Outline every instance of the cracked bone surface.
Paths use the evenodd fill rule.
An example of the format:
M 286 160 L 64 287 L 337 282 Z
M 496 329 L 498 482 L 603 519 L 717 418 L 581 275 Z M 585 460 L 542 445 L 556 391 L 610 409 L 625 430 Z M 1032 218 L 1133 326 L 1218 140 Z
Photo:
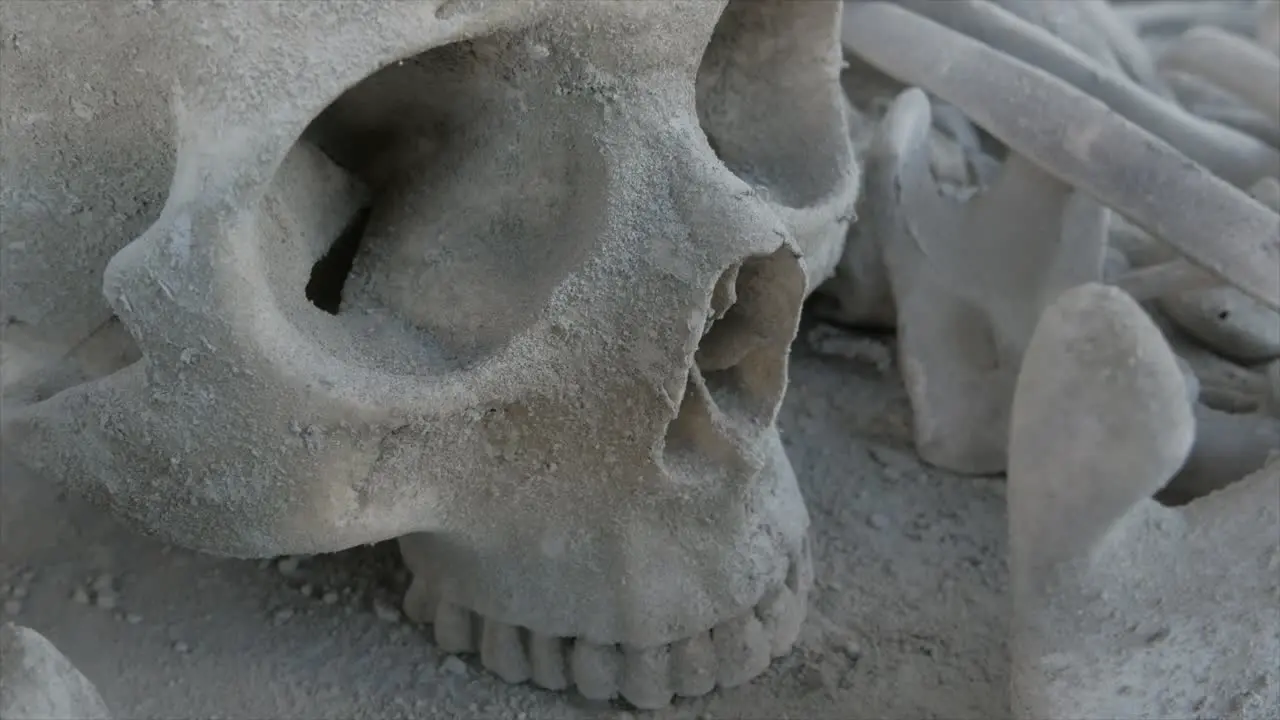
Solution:
M 32 629 L 6 622 L 0 629 L 0 717 L 4 720 L 108 720 L 110 715 L 96 688 L 47 638 Z
M 1011 696 L 1014 715 L 1028 720 L 1057 717 L 1205 717 L 1272 718 L 1280 711 L 1280 555 L 1275 533 L 1280 524 L 1280 461 L 1273 460 L 1259 471 L 1182 508 L 1166 508 L 1150 498 L 1184 462 L 1196 429 L 1181 369 L 1161 333 L 1132 298 L 1116 288 L 1090 284 L 1066 292 L 1043 314 L 1026 352 L 1014 399 L 1009 450 L 1010 567 L 1013 599 Z
M 6 418 L 6 433 L 22 463 L 95 499 L 146 533 L 203 551 L 241 556 L 326 552 L 398 536 L 415 578 L 405 609 L 435 623 L 442 647 L 475 651 L 498 676 L 626 699 L 645 707 L 747 681 L 791 646 L 803 617 L 809 581 L 808 516 L 774 425 L 802 300 L 838 257 L 858 181 L 839 90 L 838 3 L 244 3 L 186 3 L 141 10 L 158 42 L 174 48 L 161 88 L 171 87 L 178 149 L 170 193 L 158 220 L 105 267 L 105 297 L 139 347 L 140 361 L 31 403 Z

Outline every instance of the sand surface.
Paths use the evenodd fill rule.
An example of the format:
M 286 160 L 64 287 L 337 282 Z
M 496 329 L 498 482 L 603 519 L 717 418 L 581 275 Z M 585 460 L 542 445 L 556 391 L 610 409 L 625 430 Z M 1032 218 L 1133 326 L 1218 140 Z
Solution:
M 0 489 L 0 585 L 5 617 L 45 634 L 97 686 L 116 718 L 360 718 L 595 718 L 599 717 L 823 719 L 878 718 L 995 718 L 1007 716 L 1006 589 L 1004 484 L 1001 478 L 962 478 L 921 467 L 910 450 L 909 408 L 885 341 L 806 323 L 793 350 L 792 381 L 779 423 L 812 515 L 817 583 L 797 649 L 752 683 L 651 714 L 502 682 L 467 661 L 438 655 L 430 640 L 430 629 L 407 623 L 397 608 L 407 580 L 393 542 L 322 556 L 253 561 L 220 559 L 170 547 L 131 533 L 99 511 L 61 493 L 55 484 L 4 465 Z

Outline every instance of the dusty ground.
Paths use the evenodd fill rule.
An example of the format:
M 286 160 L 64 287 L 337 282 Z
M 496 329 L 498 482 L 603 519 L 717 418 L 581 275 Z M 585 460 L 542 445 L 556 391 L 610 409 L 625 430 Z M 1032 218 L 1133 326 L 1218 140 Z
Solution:
M 625 717 L 626 709 L 522 686 L 507 686 L 470 664 L 436 654 L 427 629 L 408 624 L 396 609 L 406 581 L 392 542 L 325 556 L 258 561 L 228 560 L 199 555 L 136 536 L 93 509 L 60 494 L 53 484 L 4 466 L 0 497 L 0 586 L 7 618 L 35 629 L 50 639 L 96 684 L 117 718 L 530 718 Z M 956 477 L 922 468 L 909 453 L 908 406 L 885 345 L 806 327 L 795 345 L 791 386 L 781 418 L 784 438 L 813 516 L 817 583 L 808 620 L 796 650 L 753 683 L 652 714 L 656 718 L 910 718 L 994 718 L 1007 716 L 1005 632 L 1005 534 L 1003 480 Z

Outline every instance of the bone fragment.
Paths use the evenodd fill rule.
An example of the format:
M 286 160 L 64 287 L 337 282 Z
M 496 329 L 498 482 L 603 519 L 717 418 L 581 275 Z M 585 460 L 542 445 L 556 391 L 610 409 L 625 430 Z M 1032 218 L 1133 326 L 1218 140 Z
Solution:
M 1198 402 L 1194 409 L 1196 421 L 1196 440 L 1185 464 L 1162 491 L 1161 498 L 1167 502 L 1184 503 L 1229 486 L 1262 467 L 1271 453 L 1280 450 L 1280 419 L 1258 412 L 1225 412 Z M 1265 398 L 1259 398 L 1258 406 L 1265 402 Z
M 1255 37 L 1259 45 L 1275 55 L 1280 56 L 1280 0 L 1257 0 L 1257 19 Z
M 1140 35 L 1170 36 L 1180 34 L 1194 25 L 1213 25 L 1234 32 L 1247 32 L 1255 24 L 1250 0 L 1155 0 L 1149 1 L 1114 4 L 1115 12 Z
M 1183 256 L 1271 308 L 1280 310 L 1280 275 L 1273 271 L 1280 259 L 1280 216 L 1194 163 L 1175 150 L 1074 87 L 1001 52 L 886 2 L 867 2 L 846 9 L 843 39 L 849 50 L 902 81 L 919 86 L 960 107 L 974 122 L 1059 179 L 1092 195 L 1170 244 Z
M 1191 335 L 1224 356 L 1247 363 L 1263 362 L 1280 356 L 1280 314 L 1230 287 L 1218 287 L 1208 289 L 1192 290 L 1164 296 L 1158 306 Z M 1280 182 L 1273 178 L 1264 178 L 1252 187 L 1249 193 L 1256 201 L 1276 211 L 1280 211 Z M 1268 269 L 1280 277 L 1280 262 Z
M 1079 0 L 1078 5 L 1081 11 L 1106 38 L 1116 59 L 1129 76 L 1141 86 L 1162 97 L 1171 97 L 1171 92 L 1159 74 L 1149 48 L 1142 40 L 1129 22 L 1117 13 L 1114 5 L 1106 0 Z
M 1222 284 L 1219 279 L 1181 259 L 1177 259 L 1164 263 L 1133 270 L 1122 275 L 1114 282 L 1141 303 L 1174 293 L 1185 291 L 1218 287 Z
M 1246 37 L 1209 26 L 1201 25 L 1188 30 L 1161 55 L 1158 63 L 1161 70 L 1177 70 L 1201 77 L 1237 96 L 1262 113 L 1274 123 L 1280 124 L 1280 58 Z
M 0 630 L 0 718 L 7 720 L 106 720 L 111 716 L 96 688 L 50 641 L 32 629 L 7 622 Z
M 1010 440 L 1009 502 L 1013 619 L 1011 625 L 1011 706 L 1015 717 L 1027 720 L 1062 717 L 1275 717 L 1280 710 L 1280 616 L 1273 612 L 1280 551 L 1273 532 L 1280 523 L 1280 461 L 1184 508 L 1164 508 L 1149 498 L 1178 469 L 1190 448 L 1195 425 L 1177 361 L 1154 324 L 1128 295 L 1110 286 L 1086 285 L 1063 294 L 1043 315 L 1027 351 L 1017 387 Z
M 963 49 L 968 43 L 947 42 L 948 46 L 965 55 L 987 57 L 989 53 L 998 53 L 1040 70 L 1062 82 L 1048 84 L 1064 103 L 1071 88 L 1095 99 L 1115 113 L 1166 142 L 1196 162 L 1238 187 L 1246 187 L 1262 176 L 1275 175 L 1280 167 L 1280 152 L 1245 134 L 1200 119 L 1120 74 L 1101 65 L 1041 27 L 1025 21 L 986 0 L 948 0 L 944 2 L 918 2 L 912 5 L 925 17 L 968 37 L 970 43 L 981 43 L 991 47 L 986 51 Z M 871 26 L 858 28 L 882 12 L 869 6 L 887 4 L 875 2 L 849 8 L 844 17 L 844 37 L 847 47 L 853 34 L 871 33 Z M 995 77 L 984 77 L 985 82 L 1006 91 L 1019 86 L 1011 81 L 1026 70 L 1020 68 L 999 80 Z M 880 66 L 876 59 L 865 59 L 902 81 L 924 86 L 923 82 L 898 76 L 893 66 Z M 901 24 L 902 29 L 920 27 L 918 20 L 883 20 Z M 937 57 L 945 55 L 938 46 L 930 46 L 928 56 Z M 889 17 L 905 16 L 908 11 L 897 7 Z M 961 103 L 957 102 L 976 123 L 985 125 Z M 935 62 L 922 54 L 915 63 Z M 855 46 L 849 48 L 862 56 Z
M 926 462 L 958 472 L 979 474 L 1004 470 L 1008 409 L 1021 354 L 1040 309 L 1063 289 L 1100 278 L 1106 235 L 1106 210 L 1016 154 L 1008 156 L 994 185 L 964 202 L 942 196 L 930 173 L 926 154 L 931 105 L 919 89 L 902 93 L 893 103 L 866 158 L 867 203 L 877 209 L 867 229 L 880 240 L 898 311 L 899 362 L 913 409 L 916 450 Z

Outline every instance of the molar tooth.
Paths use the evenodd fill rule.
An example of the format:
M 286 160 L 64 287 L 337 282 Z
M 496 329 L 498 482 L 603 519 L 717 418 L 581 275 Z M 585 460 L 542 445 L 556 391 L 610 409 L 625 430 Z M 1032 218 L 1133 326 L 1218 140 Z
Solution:
M 573 679 L 580 693 L 589 700 L 609 700 L 617 694 L 622 673 L 622 657 L 616 647 L 591 643 L 583 639 L 577 639 L 574 644 L 570 659 L 570 668 Z
M 529 652 L 532 678 L 534 683 L 543 688 L 551 690 L 562 690 L 567 688 L 570 684 L 567 674 L 563 640 L 558 637 L 535 634 L 529 637 Z
M 624 647 L 624 665 L 621 690 L 621 695 L 632 704 L 641 709 L 658 709 L 668 705 L 673 693 L 670 680 L 670 650 L 667 645 L 647 648 Z
M 508 683 L 521 683 L 529 679 L 531 672 L 529 660 L 525 653 L 518 627 L 484 618 L 480 651 L 482 664 Z
M 765 598 L 756 606 L 756 613 L 764 629 L 765 636 L 770 640 L 771 656 L 777 658 L 787 654 L 797 639 L 806 614 L 807 604 L 805 596 L 798 596 L 787 587 L 782 586 L 766 594 Z
M 722 688 L 729 688 L 744 684 L 764 671 L 770 662 L 771 644 L 762 625 L 751 611 L 741 616 L 728 620 L 713 628 L 711 635 L 718 662 L 717 681 Z
M 472 637 L 472 626 L 470 610 L 446 601 L 439 601 L 435 616 L 434 631 L 437 645 L 440 651 L 447 653 L 459 653 L 474 652 L 475 648 Z
M 703 632 L 693 636 L 677 641 L 671 645 L 671 674 L 675 692 L 683 697 L 694 697 L 703 695 L 715 688 L 717 664 L 716 652 L 709 632 Z
M 419 577 L 415 577 L 406 592 L 402 605 L 403 613 L 412 621 L 418 623 L 432 623 L 436 616 L 439 599 L 428 582 Z

